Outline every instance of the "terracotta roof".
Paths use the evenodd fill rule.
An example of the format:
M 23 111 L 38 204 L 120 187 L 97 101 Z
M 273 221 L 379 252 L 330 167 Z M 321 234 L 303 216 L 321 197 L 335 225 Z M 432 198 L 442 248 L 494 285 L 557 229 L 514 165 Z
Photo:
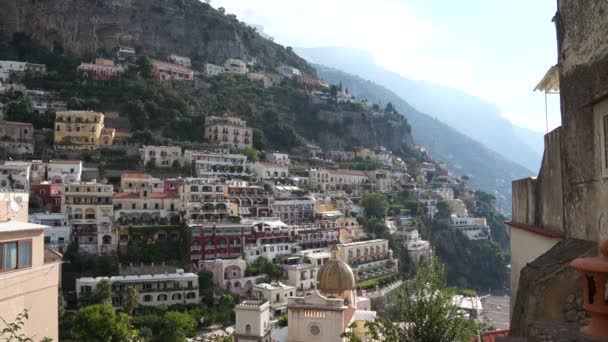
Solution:
M 50 262 L 61 261 L 63 257 L 63 255 L 57 251 L 47 247 L 45 247 L 44 250 L 44 262 L 46 263 Z
M 540 235 L 552 238 L 565 238 L 564 233 L 555 231 L 551 231 L 543 228 L 526 224 L 513 221 L 508 221 L 504 223 L 514 228 L 518 228 L 529 232 L 538 235 Z
M 9 125 L 26 126 L 32 126 L 32 123 L 20 122 L 12 121 L 0 120 L 0 124 L 4 124 L 4 125 L 8 124 Z
M 122 178 L 139 179 L 148 179 L 152 177 L 149 174 L 145 173 L 135 173 L 125 172 L 121 174 L 121 180 Z
M 487 332 L 481 334 L 481 341 L 476 337 L 476 336 L 472 338 L 472 342 L 491 342 L 495 342 L 497 337 L 504 337 L 508 336 L 510 330 L 506 329 L 504 330 L 499 330 Z
M 346 329 L 351 322 L 352 319 L 355 314 L 356 310 L 353 306 L 349 305 L 343 313 L 343 329 Z
M 335 174 L 340 174 L 358 176 L 366 176 L 365 172 L 357 170 L 342 169 L 338 169 L 331 172 Z
M 118 192 L 113 195 L 113 198 L 137 198 L 139 197 L 139 193 L 135 192 Z

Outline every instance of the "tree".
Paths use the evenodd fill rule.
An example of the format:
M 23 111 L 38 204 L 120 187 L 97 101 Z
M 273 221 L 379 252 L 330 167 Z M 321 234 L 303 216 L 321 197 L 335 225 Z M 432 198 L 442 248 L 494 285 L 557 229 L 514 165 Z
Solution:
M 74 318 L 71 333 L 75 340 L 93 342 L 122 341 L 128 341 L 137 335 L 137 331 L 130 328 L 129 321 L 129 316 L 123 313 L 116 313 L 115 309 L 108 304 L 96 304 L 79 309 Z
M 137 58 L 137 70 L 140 76 L 144 78 L 151 78 L 154 67 L 152 60 L 146 55 L 142 55 Z
M 199 293 L 202 294 L 205 289 L 210 289 L 213 285 L 213 273 L 208 271 L 202 271 L 198 273 L 198 275 Z
M 197 322 L 188 314 L 175 311 L 169 311 L 164 314 L 161 324 L 160 332 L 158 340 L 165 342 L 181 342 L 185 341 L 187 335 L 191 333 L 197 327 Z
M 390 102 L 388 102 L 385 107 L 384 111 L 390 113 L 391 113 L 395 111 L 393 104 Z
M 111 299 L 112 292 L 111 290 L 111 286 L 108 280 L 101 280 L 97 285 L 95 289 L 87 301 L 86 301 L 88 305 L 95 304 L 109 304 Z
M 25 324 L 29 317 L 27 308 L 20 313 L 16 315 L 14 322 L 8 322 L 0 316 L 0 321 L 6 326 L 0 330 L 0 341 L 13 342 L 33 342 L 34 340 L 21 332 Z M 51 339 L 45 337 L 40 341 L 44 342 L 47 341 L 51 342 Z
M 131 316 L 134 310 L 138 305 L 139 303 L 139 295 L 138 291 L 135 286 L 131 285 L 126 286 L 125 294 L 123 300 L 123 307 L 126 312 Z
M 384 336 L 386 340 L 423 342 L 428 341 L 470 341 L 475 332 L 473 324 L 461 312 L 457 306 L 453 305 L 445 281 L 445 269 L 436 257 L 431 257 L 427 262 L 422 264 L 412 282 L 401 287 L 394 296 L 386 301 L 391 304 L 389 311 L 390 320 L 378 320 L 367 324 L 372 338 Z M 403 321 L 408 322 L 408 326 L 399 326 L 392 321 Z
M 255 128 L 253 130 L 252 137 L 253 141 L 252 142 L 254 148 L 261 151 L 265 150 L 268 145 L 268 142 L 262 130 Z
M 134 129 L 142 129 L 148 126 L 149 116 L 145 110 L 144 103 L 140 100 L 130 100 L 127 104 L 127 108 L 128 112 L 129 120 L 131 124 Z
M 33 109 L 32 101 L 28 99 L 23 99 L 20 101 L 11 103 L 8 107 L 7 112 L 7 118 L 12 121 L 31 122 L 31 116 Z
M 386 214 L 388 208 L 388 204 L 384 195 L 380 193 L 369 192 L 364 194 L 362 198 L 360 203 L 361 207 L 365 210 L 366 216 L 376 218 L 383 218 Z
M 248 161 L 253 163 L 259 160 L 260 152 L 257 150 L 253 148 L 249 147 L 242 148 L 244 149 L 239 150 L 239 153 L 244 155 L 247 157 Z
M 452 213 L 451 209 L 446 201 L 438 201 L 436 206 L 437 210 L 437 212 L 435 216 L 437 219 L 445 219 L 450 218 L 450 217 Z

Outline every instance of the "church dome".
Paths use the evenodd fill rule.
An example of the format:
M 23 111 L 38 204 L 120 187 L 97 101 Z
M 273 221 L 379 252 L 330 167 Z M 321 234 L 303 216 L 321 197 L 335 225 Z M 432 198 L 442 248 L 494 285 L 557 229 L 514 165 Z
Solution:
M 332 259 L 320 268 L 317 274 L 317 288 L 320 292 L 335 293 L 339 293 L 346 290 L 353 290 L 356 288 L 355 277 L 352 268 L 346 263 L 338 259 L 337 254 L 338 250 L 337 246 L 332 247 Z

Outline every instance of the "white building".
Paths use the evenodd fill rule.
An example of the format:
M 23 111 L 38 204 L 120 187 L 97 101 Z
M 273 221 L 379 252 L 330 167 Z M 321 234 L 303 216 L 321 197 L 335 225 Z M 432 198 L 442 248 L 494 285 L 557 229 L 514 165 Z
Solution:
M 300 70 L 296 68 L 286 65 L 282 65 L 278 67 L 277 66 L 277 71 L 282 75 L 285 77 L 290 78 L 302 75 Z
M 169 60 L 173 63 L 180 65 L 187 68 L 191 68 L 191 59 L 188 57 L 181 56 L 174 54 L 170 54 L 169 56 Z
M 196 175 L 200 177 L 215 177 L 224 176 L 247 177 L 251 176 L 250 166 L 245 155 L 237 154 L 219 153 L 185 150 L 183 159 L 184 163 L 190 163 L 195 165 Z
M 265 155 L 266 161 L 273 164 L 277 164 L 283 166 L 288 166 L 290 162 L 288 153 L 270 152 L 266 152 Z
M 259 257 L 263 257 L 272 262 L 277 262 L 279 257 L 292 254 L 297 243 L 293 243 L 283 242 L 285 243 L 280 243 L 253 245 L 249 245 L 246 247 L 244 249 L 245 256 L 248 262 L 252 262 L 259 258 Z
M 417 266 L 423 256 L 429 258 L 431 254 L 431 247 L 429 241 L 422 240 L 419 235 L 418 230 L 413 230 L 409 231 L 404 234 L 405 240 L 404 244 L 407 249 L 411 259 Z
M 74 182 L 80 182 L 81 180 L 83 166 L 82 161 L 78 160 L 52 160 L 47 163 L 46 169 L 47 173 L 47 180 L 48 180 L 55 184 L 66 184 Z
M 486 218 L 474 218 L 468 217 L 462 218 L 455 216 L 457 215 L 452 214 L 449 223 L 451 227 L 460 231 L 470 240 L 479 240 L 488 239 L 490 235 L 490 229 L 486 222 Z
M 0 189 L 18 189 L 29 190 L 31 185 L 30 178 L 30 173 L 31 163 L 27 162 L 13 161 L 7 161 L 0 165 Z
M 235 332 L 233 336 L 233 342 L 271 342 L 271 333 L 272 329 L 270 323 L 270 307 L 269 303 L 265 301 L 246 300 L 235 306 Z
M 176 273 L 167 274 L 135 275 L 104 277 L 98 277 L 94 278 L 88 277 L 76 279 L 76 293 L 79 301 L 83 300 L 88 295 L 95 291 L 96 286 L 103 280 L 109 281 L 112 289 L 112 305 L 116 307 L 122 307 L 126 292 L 128 286 L 134 286 L 138 291 L 139 301 L 139 305 L 148 306 L 182 304 L 190 304 L 194 305 L 199 304 L 198 283 L 198 275 L 191 273 L 184 273 L 183 270 L 178 269 Z
M 68 223 L 67 216 L 63 213 L 35 213 L 30 215 L 29 214 L 28 222 L 36 224 L 43 225 L 48 227 L 44 233 L 44 245 L 63 254 L 70 242 L 71 231 L 71 227 Z
M 246 63 L 243 60 L 239 59 L 230 58 L 225 61 L 224 66 L 226 72 L 231 73 L 243 75 L 247 74 L 248 70 Z
M 156 167 L 169 167 L 173 166 L 176 161 L 177 161 L 181 167 L 182 161 L 182 151 L 181 147 L 177 146 L 156 146 L 144 145 L 140 151 L 141 155 L 144 165 L 148 165 L 150 163 Z
M 369 179 L 365 172 L 356 170 L 352 170 L 340 169 L 336 170 L 320 169 L 309 169 L 309 179 L 311 187 L 319 188 L 322 190 L 332 190 L 343 189 L 349 187 L 357 187 L 369 183 Z
M 316 286 L 316 276 L 320 266 L 315 265 L 308 263 L 298 263 L 300 264 L 286 265 L 281 265 L 283 270 L 287 275 L 286 283 L 290 285 L 295 287 L 300 293 L 304 291 L 314 289 Z
M 265 162 L 256 162 L 252 167 L 253 172 L 261 179 L 284 178 L 289 177 L 289 172 L 288 167 L 284 165 L 276 164 Z
M 6 81 L 8 80 L 11 73 L 12 72 L 25 72 L 26 70 L 26 62 L 12 61 L 0 61 L 0 81 Z
M 262 283 L 254 285 L 251 292 L 252 296 L 260 300 L 268 301 L 270 304 L 271 315 L 275 317 L 287 313 L 287 298 L 296 296 L 296 288 L 293 286 L 285 284 L 281 282 L 272 282 L 270 283 Z
M 221 74 L 227 71 L 226 70 L 223 66 L 221 66 L 209 63 L 206 63 L 204 67 L 204 72 L 206 75 L 213 76 Z

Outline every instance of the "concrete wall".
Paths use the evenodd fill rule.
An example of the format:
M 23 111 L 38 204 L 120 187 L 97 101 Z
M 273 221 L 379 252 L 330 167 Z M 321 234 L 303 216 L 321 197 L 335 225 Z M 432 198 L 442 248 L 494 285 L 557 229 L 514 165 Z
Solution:
M 521 270 L 530 262 L 531 262 L 546 252 L 561 240 L 561 238 L 553 238 L 537 234 L 518 228 L 511 227 L 510 232 L 511 256 L 511 277 L 510 281 L 511 289 L 511 309 L 514 305 L 520 277 Z
M 538 178 L 526 178 L 512 182 L 512 219 L 516 222 L 538 227 L 547 230 L 557 232 L 563 232 L 563 209 L 561 153 L 561 127 L 545 135 L 545 150 Z

